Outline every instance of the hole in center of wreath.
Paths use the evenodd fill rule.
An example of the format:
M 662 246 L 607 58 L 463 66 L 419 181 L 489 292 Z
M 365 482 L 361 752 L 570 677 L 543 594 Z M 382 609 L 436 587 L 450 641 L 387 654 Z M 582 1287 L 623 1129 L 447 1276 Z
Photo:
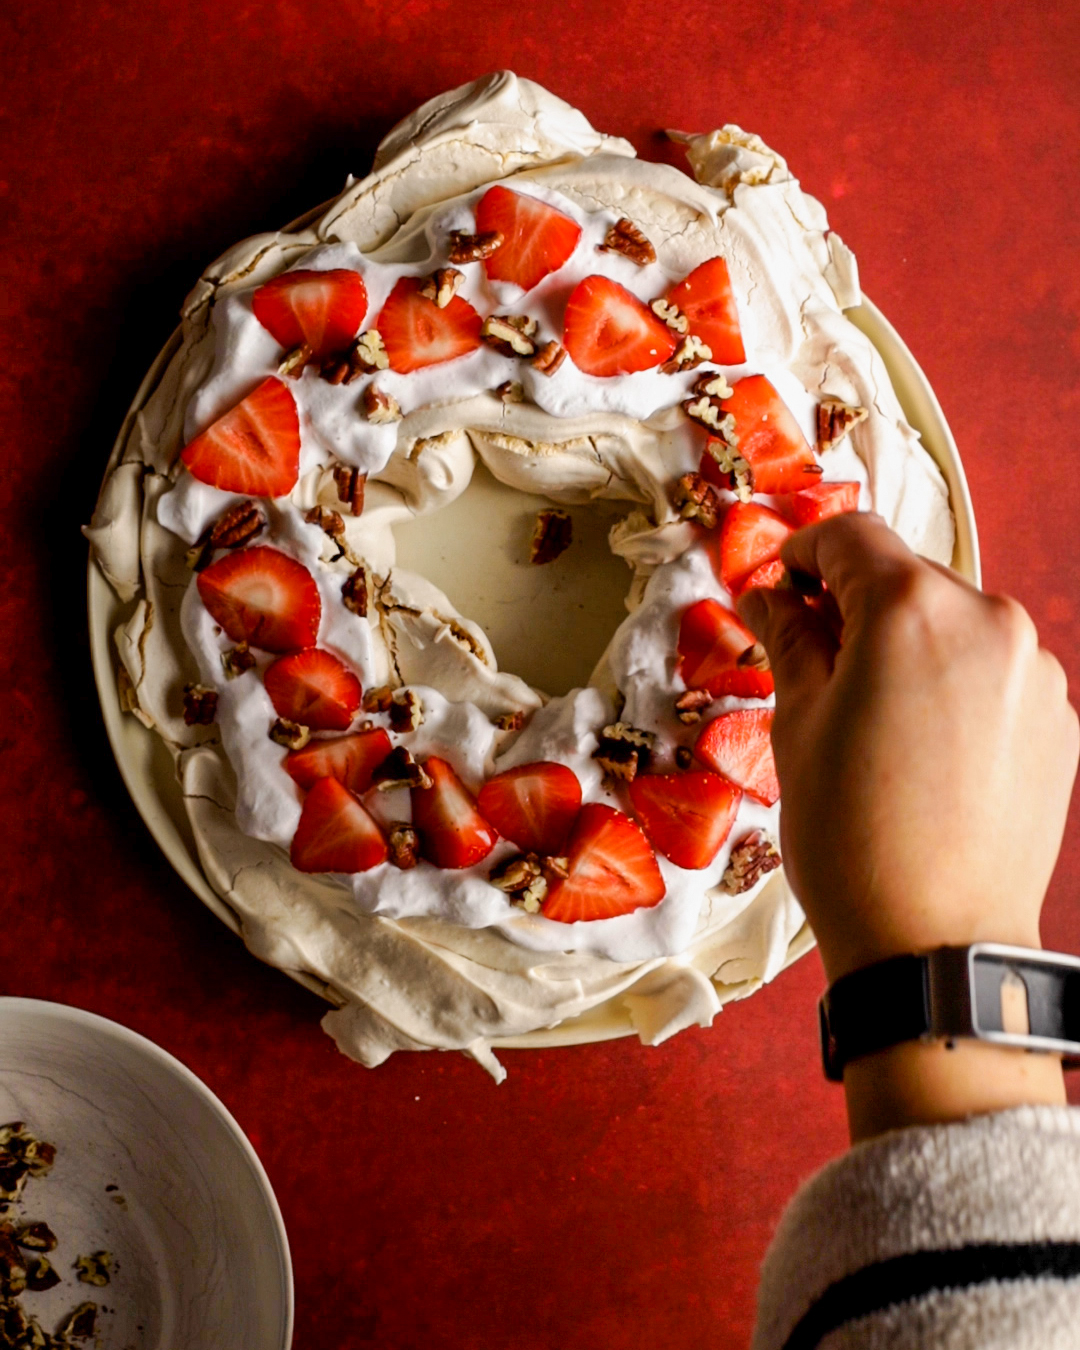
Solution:
M 634 575 L 624 560 L 609 551 L 608 530 L 631 509 L 627 502 L 603 501 L 564 508 L 546 498 L 522 492 L 499 482 L 479 460 L 467 490 L 437 513 L 396 524 L 397 566 L 420 574 L 439 587 L 463 616 L 481 625 L 491 642 L 500 669 L 516 674 L 532 686 L 554 697 L 585 685 L 611 637 L 627 614 L 625 602 Z M 572 542 L 553 562 L 537 565 L 530 562 L 530 545 L 538 512 L 558 506 L 572 517 Z

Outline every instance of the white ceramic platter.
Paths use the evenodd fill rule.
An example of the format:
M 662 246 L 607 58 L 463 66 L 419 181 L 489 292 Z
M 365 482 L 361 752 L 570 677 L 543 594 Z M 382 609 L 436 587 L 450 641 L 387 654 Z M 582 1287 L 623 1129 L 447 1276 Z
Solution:
M 629 576 L 625 563 L 609 553 L 602 510 L 573 508 L 575 543 L 560 562 L 540 571 L 522 564 L 524 541 L 541 501 L 505 487 L 480 468 L 464 494 L 443 511 L 395 530 L 400 564 L 435 580 L 459 610 L 485 627 L 501 665 L 554 695 L 584 682 L 622 616 Z M 175 869 L 210 909 L 238 934 L 238 918 L 210 886 L 201 869 L 170 756 L 158 737 L 119 709 L 112 632 L 128 613 L 92 561 L 87 574 L 92 659 L 107 732 L 124 781 L 145 823 Z M 847 317 L 872 340 L 885 361 L 904 412 L 946 478 L 957 528 L 953 567 L 977 585 L 981 576 L 976 526 L 963 468 L 952 434 L 928 381 L 901 339 L 877 308 L 866 299 L 860 307 L 847 311 Z M 493 1042 L 496 1048 L 534 1048 L 608 1039 L 633 1032 L 627 1010 L 618 1001 L 551 1029 Z M 159 356 L 135 397 L 129 419 L 142 407 L 179 343 L 178 332 Z M 786 964 L 791 964 L 814 945 L 806 926 L 792 941 Z M 333 992 L 313 976 L 295 973 L 294 978 L 333 1002 Z M 722 1001 L 748 991 L 719 991 Z
M 17 1209 L 21 1218 L 48 1222 L 59 1241 L 49 1260 L 63 1281 L 50 1291 L 21 1295 L 24 1308 L 48 1331 L 84 1300 L 99 1304 L 95 1344 L 143 1350 L 288 1350 L 293 1320 L 292 1274 L 286 1233 L 269 1181 L 252 1147 L 222 1103 L 186 1067 L 151 1042 L 115 1023 L 73 1007 L 27 999 L 0 998 L 0 1124 L 21 1120 L 35 1137 L 56 1145 L 56 1162 L 48 1175 L 28 1179 Z M 77 1256 L 109 1251 L 114 1266 L 109 1285 L 99 1288 L 78 1281 L 73 1266 Z

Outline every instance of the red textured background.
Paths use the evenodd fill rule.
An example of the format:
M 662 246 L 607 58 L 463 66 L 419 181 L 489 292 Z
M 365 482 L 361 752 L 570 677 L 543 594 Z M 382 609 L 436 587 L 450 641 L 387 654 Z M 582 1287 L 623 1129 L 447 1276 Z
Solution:
M 400 1054 L 374 1073 L 344 1061 L 318 1027 L 319 1001 L 253 959 L 174 877 L 127 800 L 102 731 L 87 657 L 80 524 L 89 518 L 102 467 L 126 407 L 201 267 L 241 236 L 282 224 L 366 170 L 379 137 L 422 99 L 502 65 L 543 82 L 648 156 L 675 158 L 656 128 L 704 129 L 734 120 L 779 148 L 859 257 L 865 287 L 908 342 L 938 393 L 965 458 L 980 527 L 987 586 L 1019 595 L 1076 682 L 1080 630 L 1074 463 L 1080 403 L 1080 7 L 805 0 L 766 5 L 616 0 L 527 7 L 483 0 L 380 3 L 52 0 L 48 5 L 3 7 L 0 100 L 0 411 L 2 438 L 0 817 L 9 851 L 3 870 L 3 992 L 68 1001 L 125 1022 L 181 1057 L 225 1100 L 261 1153 L 282 1204 L 296 1262 L 298 1348 L 614 1350 L 635 1346 L 726 1349 L 747 1344 L 759 1261 L 787 1195 L 845 1142 L 841 1098 L 818 1073 L 813 1005 L 822 977 L 814 956 L 756 997 L 655 1051 L 627 1042 L 564 1051 L 507 1054 L 511 1078 L 499 1089 L 462 1057 Z M 1075 815 L 1044 921 L 1048 944 L 1080 948 L 1080 824 Z

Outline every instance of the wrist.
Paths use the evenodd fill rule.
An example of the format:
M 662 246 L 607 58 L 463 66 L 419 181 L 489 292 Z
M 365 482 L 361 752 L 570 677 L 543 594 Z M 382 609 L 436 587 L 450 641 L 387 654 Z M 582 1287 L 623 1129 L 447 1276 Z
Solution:
M 879 924 L 869 931 L 816 935 L 827 978 L 830 985 L 843 976 L 897 956 L 928 953 L 942 947 L 963 947 L 978 942 L 990 942 L 1041 950 L 1042 944 L 1037 921 L 1031 923 L 980 916 L 969 918 L 955 914 L 920 920 L 914 915 L 886 926 Z

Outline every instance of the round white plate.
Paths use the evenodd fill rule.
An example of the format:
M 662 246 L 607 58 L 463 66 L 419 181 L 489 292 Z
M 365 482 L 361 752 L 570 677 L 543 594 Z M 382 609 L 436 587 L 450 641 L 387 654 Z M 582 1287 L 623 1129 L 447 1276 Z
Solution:
M 564 593 L 556 596 L 543 590 L 549 579 L 517 564 L 508 545 L 535 517 L 536 503 L 479 471 L 467 491 L 444 511 L 396 531 L 400 561 L 437 582 L 458 608 L 486 629 L 501 665 L 555 694 L 583 682 L 621 617 L 629 576 L 624 562 L 610 555 L 601 521 L 575 509 L 574 534 L 582 549 L 579 564 L 562 568 Z M 88 569 L 88 603 L 92 661 L 106 728 L 123 779 L 145 823 L 170 862 L 201 900 L 237 934 L 241 929 L 235 914 L 210 886 L 202 872 L 170 755 L 159 738 L 119 708 L 112 633 L 128 612 L 92 561 Z M 976 526 L 964 472 L 953 436 L 931 387 L 907 347 L 878 309 L 866 298 L 846 315 L 874 344 L 884 359 L 902 408 L 946 479 L 957 526 L 953 567 L 977 585 L 981 575 Z M 498 1048 L 537 1048 L 609 1039 L 633 1032 L 628 1011 L 617 1002 L 550 1029 L 492 1042 Z M 178 330 L 148 373 L 133 402 L 113 459 L 129 423 L 148 397 L 180 341 Z M 548 613 L 558 625 L 558 642 L 523 643 L 522 614 L 530 615 L 532 632 L 543 632 Z M 806 926 L 792 940 L 786 964 L 794 962 L 815 944 Z M 290 976 L 334 1003 L 333 993 L 314 976 L 289 971 Z
M 273 1190 L 252 1147 L 224 1105 L 185 1066 L 145 1038 L 107 1019 L 62 1004 L 0 997 L 0 1124 L 21 1120 L 36 1138 L 56 1145 L 56 1163 L 46 1176 L 27 1178 L 17 1211 L 22 1219 L 47 1221 L 59 1241 L 49 1259 L 62 1280 L 52 1291 L 22 1294 L 23 1307 L 48 1331 L 86 1299 L 99 1304 L 96 1344 L 154 1350 L 288 1350 L 293 1332 L 293 1293 L 288 1241 Z M 114 1269 L 107 1287 L 78 1282 L 73 1266 L 77 1256 L 109 1251 Z

